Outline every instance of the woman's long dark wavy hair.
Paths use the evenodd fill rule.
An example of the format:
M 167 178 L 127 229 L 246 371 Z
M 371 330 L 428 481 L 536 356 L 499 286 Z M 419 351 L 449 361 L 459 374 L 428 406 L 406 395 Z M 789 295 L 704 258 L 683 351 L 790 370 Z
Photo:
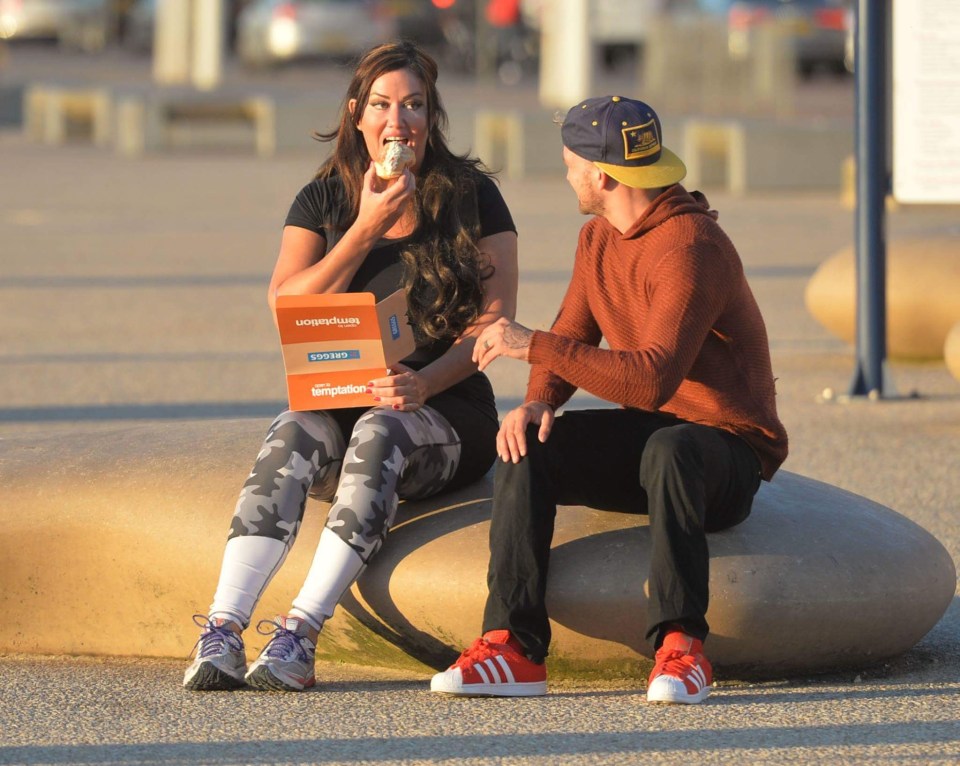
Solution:
M 319 168 L 317 178 L 341 177 L 348 197 L 347 219 L 338 223 L 346 230 L 358 216 L 362 180 L 371 159 L 358 125 L 375 80 L 386 73 L 408 68 L 423 84 L 428 117 L 428 136 L 424 159 L 418 173 L 416 200 L 418 243 L 405 246 L 402 253 L 410 319 L 418 335 L 436 339 L 455 339 L 483 313 L 485 298 L 482 282 L 493 274 L 493 266 L 483 258 L 476 244 L 480 236 L 477 185 L 483 175 L 491 176 L 479 159 L 453 154 L 446 142 L 448 119 L 436 86 L 438 70 L 435 60 L 410 41 L 381 44 L 367 52 L 359 61 L 345 97 L 337 130 L 314 135 L 320 141 L 335 142 L 331 155 Z M 351 115 L 348 103 L 356 98 L 356 109 Z

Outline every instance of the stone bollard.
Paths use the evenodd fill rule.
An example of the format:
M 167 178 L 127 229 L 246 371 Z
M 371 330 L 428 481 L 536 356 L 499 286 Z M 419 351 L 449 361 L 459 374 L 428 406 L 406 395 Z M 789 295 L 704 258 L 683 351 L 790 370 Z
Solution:
M 949 371 L 956 380 L 960 381 L 960 321 L 952 327 L 948 335 L 944 347 L 944 360 Z
M 960 243 L 956 238 L 931 236 L 891 241 L 887 251 L 887 350 L 892 358 L 923 360 L 943 358 L 945 340 L 950 329 L 960 318 Z M 843 340 L 853 344 L 855 336 L 855 261 L 853 247 L 847 247 L 822 263 L 808 283 L 804 294 L 807 310 L 829 331 Z

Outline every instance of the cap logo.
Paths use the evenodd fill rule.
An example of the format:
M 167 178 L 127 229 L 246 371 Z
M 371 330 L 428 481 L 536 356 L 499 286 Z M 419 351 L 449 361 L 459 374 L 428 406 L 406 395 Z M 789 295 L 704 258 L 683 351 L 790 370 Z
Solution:
M 640 125 L 624 127 L 621 131 L 624 143 L 624 160 L 641 159 L 660 152 L 661 148 L 655 122 L 652 118 L 649 122 Z

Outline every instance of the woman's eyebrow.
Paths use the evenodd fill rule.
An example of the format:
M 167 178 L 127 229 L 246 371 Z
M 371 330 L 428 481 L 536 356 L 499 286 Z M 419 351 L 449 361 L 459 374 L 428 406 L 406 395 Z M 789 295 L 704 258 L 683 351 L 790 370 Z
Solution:
M 422 97 L 422 93 L 418 91 L 406 95 L 399 100 L 406 100 L 413 97 Z M 387 99 L 389 99 L 389 95 L 381 93 L 375 92 L 371 92 L 370 97 L 377 97 Z

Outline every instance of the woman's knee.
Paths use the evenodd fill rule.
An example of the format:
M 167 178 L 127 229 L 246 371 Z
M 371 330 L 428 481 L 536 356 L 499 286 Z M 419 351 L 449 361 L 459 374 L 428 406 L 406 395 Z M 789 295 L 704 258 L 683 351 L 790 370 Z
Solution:
M 359 461 L 369 462 L 373 461 L 390 462 L 394 467 L 397 480 L 396 491 L 404 499 L 419 499 L 439 492 L 451 481 L 459 466 L 461 451 L 461 439 L 444 417 L 434 410 L 424 408 L 415 412 L 397 412 L 389 410 L 370 411 L 359 420 L 351 441 L 353 456 Z M 353 469 L 348 467 L 344 470 L 349 472 Z
M 269 428 L 267 442 L 281 440 L 292 451 L 302 452 L 306 449 L 316 449 L 316 445 L 324 445 L 327 452 L 342 454 L 344 447 L 344 438 L 337 423 L 329 414 L 320 411 L 312 412 L 303 412 L 287 410 L 279 414 Z
M 310 466 L 308 490 L 311 495 L 324 499 L 331 497 L 339 467 L 346 448 L 345 439 L 335 420 L 325 412 L 300 412 L 288 410 L 277 416 L 270 427 L 253 473 L 274 481 L 278 472 L 286 472 L 292 461 Z
M 402 447 L 406 444 L 413 446 L 435 443 L 458 441 L 457 435 L 445 418 L 435 411 L 425 407 L 413 412 L 399 411 L 378 407 L 370 409 L 359 418 L 354 428 L 351 443 L 358 439 L 365 441 L 380 440 L 387 440 Z
M 359 417 L 353 429 L 353 435 L 363 432 L 368 432 L 380 435 L 390 435 L 406 430 L 405 422 L 414 414 L 375 406 Z
M 374 408 L 365 413 L 357 420 L 350 438 L 348 447 L 350 454 L 344 468 L 347 473 L 356 473 L 360 466 L 371 464 L 380 466 L 392 456 L 399 458 L 410 451 L 410 439 L 400 414 L 379 408 Z

